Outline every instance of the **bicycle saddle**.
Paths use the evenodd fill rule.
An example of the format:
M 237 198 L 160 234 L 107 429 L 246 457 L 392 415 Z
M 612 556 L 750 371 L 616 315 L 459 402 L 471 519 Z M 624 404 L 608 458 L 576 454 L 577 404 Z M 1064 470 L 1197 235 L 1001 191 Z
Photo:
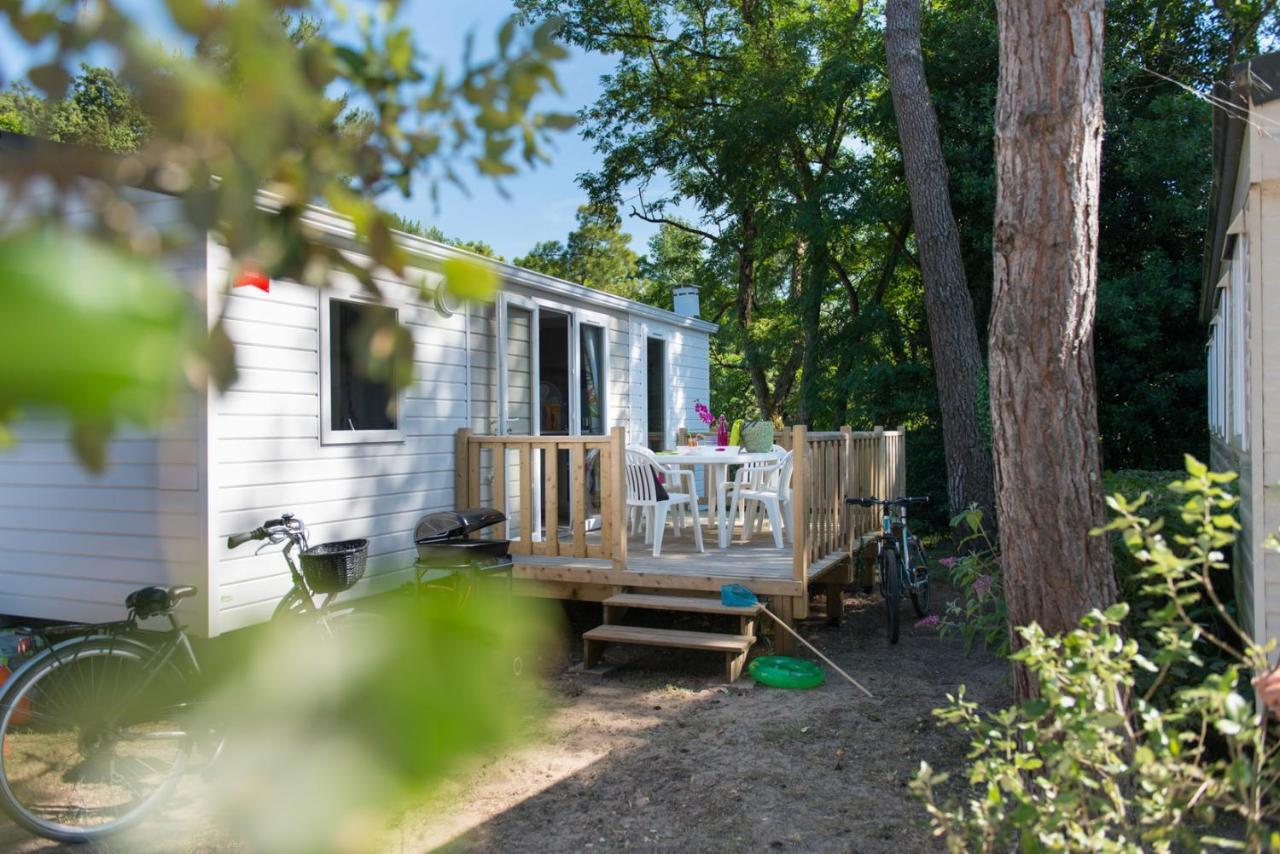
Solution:
M 143 619 L 170 611 L 179 601 L 196 594 L 198 588 L 191 586 L 177 586 L 166 588 L 152 586 L 138 589 L 126 598 L 126 606 L 134 611 L 139 619 Z

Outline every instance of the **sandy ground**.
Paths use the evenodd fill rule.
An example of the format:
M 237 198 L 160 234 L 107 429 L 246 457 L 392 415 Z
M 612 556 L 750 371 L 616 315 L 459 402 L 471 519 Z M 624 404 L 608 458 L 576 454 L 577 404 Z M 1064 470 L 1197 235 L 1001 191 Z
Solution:
M 376 846 L 387 852 L 454 851 L 733 851 L 894 852 L 932 849 L 922 810 L 905 786 L 923 758 L 941 770 L 957 768 L 966 750 L 962 737 L 936 727 L 929 712 L 961 683 L 967 684 L 969 697 L 985 705 L 1004 702 L 1010 695 L 1006 665 L 980 651 L 965 657 L 957 639 L 941 639 L 933 629 L 912 627 L 909 604 L 903 607 L 903 640 L 895 648 L 886 644 L 882 600 L 846 594 L 847 617 L 840 628 L 825 625 L 820 598 L 804 634 L 876 695 L 869 700 L 838 679 L 810 692 L 755 688 L 748 678 L 726 687 L 718 656 L 611 646 L 604 659 L 613 669 L 603 675 L 583 673 L 574 654 L 549 677 L 550 710 L 524 745 L 459 773 L 437 793 L 401 817 Z M 149 827 L 97 850 L 143 852 L 248 850 L 213 827 L 197 822 L 178 835 Z M 88 851 L 32 839 L 10 824 L 0 826 L 0 849 L 21 852 Z M 575 633 L 599 623 L 599 606 L 570 607 L 570 622 Z M 681 627 L 697 629 L 700 619 L 689 617 Z M 577 650 L 575 639 L 566 638 L 566 650 Z

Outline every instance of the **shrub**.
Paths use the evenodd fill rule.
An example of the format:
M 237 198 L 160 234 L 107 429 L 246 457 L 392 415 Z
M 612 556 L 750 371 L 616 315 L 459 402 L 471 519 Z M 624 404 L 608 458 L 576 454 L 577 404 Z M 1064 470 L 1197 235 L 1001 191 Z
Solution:
M 976 640 L 981 640 L 986 648 L 1003 656 L 1009 652 L 1009 640 L 1006 611 L 1002 583 L 1002 571 L 998 549 L 984 528 L 982 511 L 976 505 L 951 519 L 952 530 L 967 532 L 959 544 L 961 554 L 940 560 L 946 579 L 960 593 L 961 599 L 948 602 L 939 631 L 942 636 L 957 635 L 963 638 L 965 653 L 970 653 Z
M 1241 688 L 1244 670 L 1265 671 L 1268 651 L 1242 634 L 1213 588 L 1213 575 L 1228 568 L 1222 552 L 1235 540 L 1234 497 L 1225 487 L 1235 475 L 1214 473 L 1188 456 L 1188 477 L 1169 486 L 1182 499 L 1177 514 L 1192 533 L 1165 536 L 1163 521 L 1140 515 L 1150 497 L 1108 499 L 1116 518 L 1100 532 L 1116 532 L 1139 562 L 1139 593 L 1161 603 L 1149 621 L 1158 644 L 1154 657 L 1143 654 L 1139 641 L 1123 631 L 1129 608 L 1123 603 L 1084 616 L 1078 628 L 1062 636 L 1048 636 L 1036 625 L 1018 628 L 1024 646 L 1011 657 L 1026 666 L 1039 688 L 1039 698 L 992 713 L 982 713 L 959 692 L 935 713 L 944 723 L 962 728 L 972 739 L 967 775 L 973 793 L 963 804 L 941 803 L 938 786 L 947 778 L 924 763 L 910 787 L 926 805 L 934 831 L 952 851 L 1165 850 L 1216 845 L 1254 850 L 1280 846 L 1280 834 L 1270 832 L 1280 807 L 1270 795 L 1280 778 L 1268 724 Z M 1221 673 L 1205 673 L 1199 682 L 1164 693 L 1160 690 L 1177 664 L 1196 658 L 1199 641 L 1210 643 L 1229 661 Z M 1193 616 L 1201 605 L 1213 609 L 1232 634 L 1221 635 Z M 1138 690 L 1139 673 L 1150 674 L 1146 690 Z M 1225 828 L 1218 837 L 1201 832 L 1214 825 Z
M 1157 633 L 1162 621 L 1158 616 L 1167 597 L 1163 588 L 1147 592 L 1146 563 L 1140 552 L 1134 553 L 1118 529 L 1108 533 L 1112 543 L 1117 584 L 1121 600 L 1129 604 L 1130 614 L 1125 627 L 1128 634 L 1137 640 L 1140 652 L 1151 658 L 1157 656 L 1162 643 Z M 1162 534 L 1166 539 L 1195 536 L 1198 520 L 1185 520 L 1182 513 L 1183 494 L 1169 486 L 1182 478 L 1182 472 L 1151 470 L 1121 470 L 1104 474 L 1104 487 L 1110 496 L 1144 496 L 1143 513 L 1150 518 L 1163 520 Z M 1182 686 L 1199 684 L 1209 673 L 1223 673 L 1232 659 L 1207 640 L 1201 639 L 1195 645 L 1194 653 L 1170 665 L 1156 691 L 1165 694 Z M 1215 636 L 1232 634 L 1230 624 L 1223 620 L 1211 602 L 1200 601 L 1189 606 L 1188 616 L 1197 624 L 1210 628 Z M 1230 572 L 1215 573 L 1208 581 L 1227 615 L 1234 621 L 1236 612 Z M 1147 692 L 1154 681 L 1154 676 L 1141 671 L 1137 680 L 1138 691 Z M 1224 483 L 1221 488 L 1230 490 L 1231 484 Z

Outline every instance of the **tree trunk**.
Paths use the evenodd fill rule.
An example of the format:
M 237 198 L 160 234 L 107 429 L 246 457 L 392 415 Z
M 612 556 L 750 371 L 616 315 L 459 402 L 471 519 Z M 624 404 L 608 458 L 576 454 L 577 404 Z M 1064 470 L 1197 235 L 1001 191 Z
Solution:
M 942 423 L 950 509 L 954 514 L 975 503 L 982 507 L 988 520 L 995 522 L 991 450 L 978 425 L 978 391 L 982 359 L 963 264 L 959 235 L 949 199 L 948 175 L 940 143 L 937 120 L 925 77 L 921 48 L 919 0 L 888 0 L 886 7 L 885 40 L 890 83 L 917 241 Z
M 1037 622 L 1051 634 L 1072 630 L 1087 610 L 1110 605 L 1117 597 L 1109 541 L 1089 534 L 1104 518 L 1093 353 L 1102 121 L 1103 0 L 997 0 L 1000 65 L 996 121 L 997 190 L 993 244 L 994 284 L 989 349 L 995 469 L 1005 590 L 1011 627 Z M 1020 697 L 1033 696 L 1037 688 L 1019 667 L 1016 686 Z
M 742 237 L 738 249 L 736 312 L 739 328 L 743 338 L 743 355 L 761 413 L 762 418 L 769 420 L 773 418 L 768 380 L 761 357 L 751 339 L 753 314 L 755 302 L 755 245 L 757 234 L 754 218 L 754 210 L 749 207 L 743 210 L 741 216 Z
M 823 240 L 817 239 L 809 246 L 805 258 L 800 297 L 803 354 L 800 372 L 800 383 L 798 423 L 805 424 L 813 428 L 819 427 L 813 421 L 818 406 L 821 381 L 819 365 L 821 308 L 826 289 L 828 266 L 828 250 Z

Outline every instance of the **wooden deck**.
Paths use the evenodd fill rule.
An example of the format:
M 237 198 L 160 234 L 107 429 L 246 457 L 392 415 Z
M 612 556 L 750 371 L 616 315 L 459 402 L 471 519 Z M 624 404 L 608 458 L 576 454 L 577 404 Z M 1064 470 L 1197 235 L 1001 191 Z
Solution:
M 833 587 L 853 580 L 850 553 L 879 531 L 879 517 L 868 509 L 846 507 L 844 497 L 860 495 L 895 496 L 905 494 L 905 433 L 900 430 L 810 432 L 802 425 L 775 433 L 775 443 L 793 450 L 792 501 L 787 527 L 799 544 L 775 549 L 770 533 L 762 532 L 744 543 L 740 529 L 727 549 L 719 549 L 716 533 L 703 514 L 705 553 L 695 551 L 691 531 L 678 535 L 668 528 L 660 557 L 655 558 L 641 536 L 628 535 L 624 478 L 625 430 L 616 425 L 607 436 L 491 436 L 460 429 L 455 438 L 455 494 L 458 507 L 491 506 L 507 514 L 517 589 L 533 595 L 601 602 L 621 592 L 715 594 L 725 584 L 738 583 L 771 600 L 771 608 L 785 622 L 807 615 L 810 587 Z
M 612 587 L 718 591 L 723 584 L 739 583 L 762 595 L 801 596 L 805 586 L 793 578 L 794 555 L 790 545 L 778 550 L 767 531 L 758 534 L 748 542 L 738 532 L 730 546 L 724 549 L 716 547 L 716 531 L 703 524 L 705 552 L 696 552 L 691 531 L 687 529 L 678 536 L 668 527 L 660 557 L 652 557 L 652 545 L 646 545 L 642 536 L 628 536 L 626 569 L 616 570 L 611 560 L 604 558 L 581 558 L 532 554 L 514 556 L 516 579 L 558 583 L 575 582 Z M 807 566 L 808 581 L 815 582 L 845 561 L 845 554 L 835 554 Z

